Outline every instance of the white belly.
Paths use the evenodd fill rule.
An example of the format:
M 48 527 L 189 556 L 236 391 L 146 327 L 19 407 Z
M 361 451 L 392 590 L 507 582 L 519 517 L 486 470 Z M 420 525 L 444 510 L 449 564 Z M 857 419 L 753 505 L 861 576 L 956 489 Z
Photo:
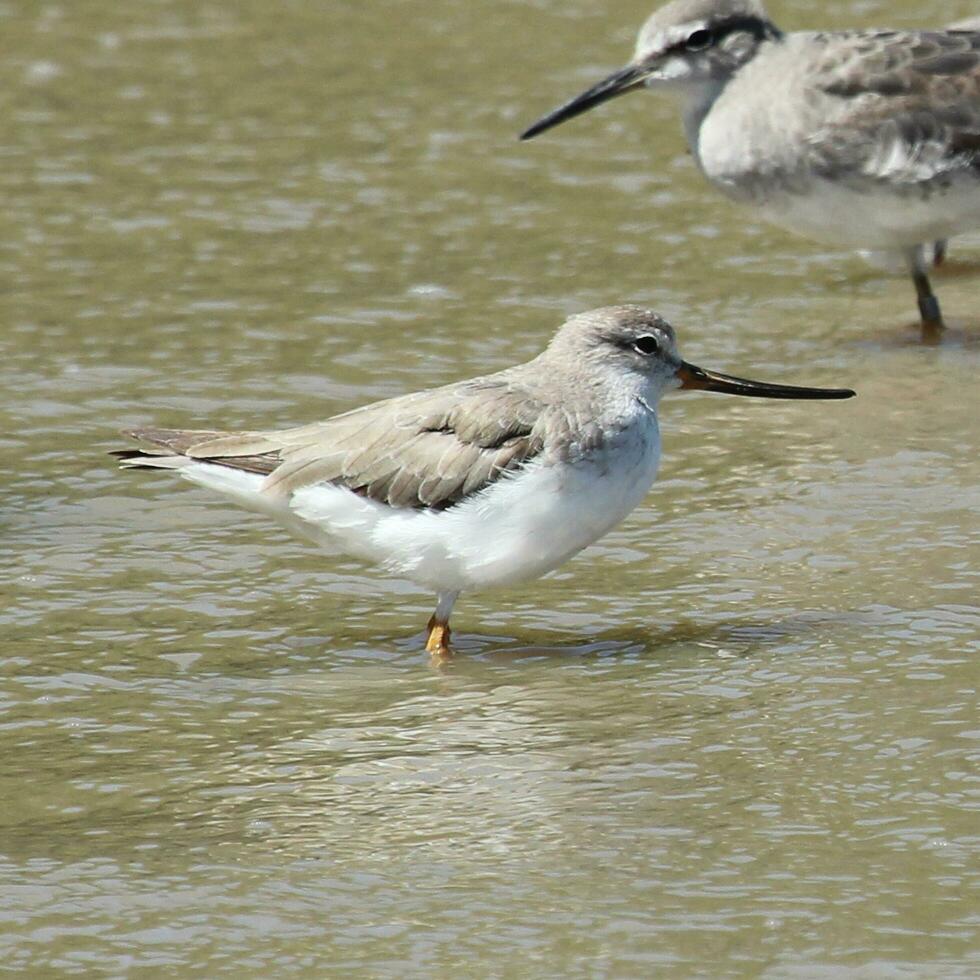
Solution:
M 936 193 L 926 198 L 911 194 L 895 194 L 871 187 L 864 191 L 823 181 L 814 181 L 806 192 L 778 194 L 756 204 L 759 214 L 767 220 L 798 234 L 820 241 L 857 248 L 890 251 L 906 249 L 980 228 L 980 185 L 955 186 L 945 193 Z
M 651 416 L 648 424 L 633 426 L 617 447 L 577 464 L 544 465 L 537 461 L 447 511 L 394 509 L 333 485 L 319 485 L 299 490 L 286 500 L 261 495 L 262 477 L 210 464 L 189 462 L 181 467 L 182 474 L 197 483 L 228 494 L 247 507 L 262 512 L 298 534 L 335 551 L 342 551 L 369 561 L 438 592 L 486 588 L 534 578 L 552 570 L 603 535 L 637 506 L 655 480 L 660 448 L 656 420 Z

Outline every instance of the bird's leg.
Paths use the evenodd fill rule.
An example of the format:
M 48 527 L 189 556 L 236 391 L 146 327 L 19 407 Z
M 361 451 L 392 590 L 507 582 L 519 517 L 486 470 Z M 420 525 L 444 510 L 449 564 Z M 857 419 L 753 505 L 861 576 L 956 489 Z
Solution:
M 908 258 L 912 277 L 916 290 L 921 321 L 923 340 L 934 339 L 944 328 L 940 306 L 938 300 L 932 290 L 925 268 L 924 250 L 921 245 L 910 251 Z
M 945 262 L 947 250 L 947 240 L 938 240 L 934 242 L 933 253 L 933 264 L 935 267 L 939 267 Z
M 433 614 L 428 623 L 428 637 L 425 649 L 435 658 L 447 658 L 453 656 L 450 645 L 451 631 L 448 621 L 442 623 Z
M 459 594 L 458 592 L 446 592 L 438 594 L 437 608 L 428 623 L 428 634 L 426 648 L 434 660 L 450 658 L 453 654 L 450 645 L 451 631 L 449 623 L 450 614 Z

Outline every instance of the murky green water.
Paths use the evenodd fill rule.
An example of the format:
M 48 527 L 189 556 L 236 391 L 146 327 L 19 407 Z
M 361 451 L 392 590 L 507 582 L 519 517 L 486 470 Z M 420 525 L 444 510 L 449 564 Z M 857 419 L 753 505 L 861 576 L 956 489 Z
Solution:
M 169 975 L 967 977 L 980 971 L 976 813 L 978 602 L 978 346 L 966 340 L 929 350 L 903 342 L 914 310 L 910 287 L 844 254 L 788 238 L 713 196 L 692 169 L 669 105 L 634 96 L 526 146 L 513 138 L 522 125 L 622 61 L 647 4 L 596 5 L 586 0 L 229 3 L 6 0 L 0 7 L 5 56 L 0 63 L 0 443 L 3 447 L 0 769 L 0 963 L 37 974 Z M 314 419 L 375 398 L 498 368 L 535 353 L 567 313 L 623 300 L 653 304 L 678 326 L 685 355 L 704 366 L 776 380 L 857 386 L 857 402 L 806 405 L 678 395 L 663 403 L 664 479 L 629 522 L 555 576 L 519 590 L 463 598 L 456 621 L 462 655 L 442 674 L 428 669 L 419 641 L 432 598 L 288 539 L 258 519 L 162 475 L 117 472 L 105 454 L 127 423 L 272 427 Z M 801 1 L 771 5 L 785 24 L 935 23 L 974 12 L 970 3 L 831 3 L 813 11 Z M 980 334 L 980 240 L 958 244 L 937 286 L 953 325 Z

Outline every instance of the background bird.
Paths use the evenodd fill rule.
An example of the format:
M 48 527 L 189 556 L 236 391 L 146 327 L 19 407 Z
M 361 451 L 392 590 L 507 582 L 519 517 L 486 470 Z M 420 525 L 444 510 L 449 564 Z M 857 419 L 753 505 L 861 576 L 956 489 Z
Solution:
M 980 226 L 980 33 L 970 30 L 909 31 L 865 30 L 783 33 L 756 0 L 676 0 L 655 12 L 641 29 L 631 63 L 541 119 L 521 135 L 525 140 L 615 97 L 642 88 L 671 92 L 680 102 L 686 138 L 702 171 L 716 188 L 768 220 L 811 238 L 892 255 L 906 266 L 914 282 L 923 329 L 930 335 L 943 328 L 942 314 L 927 274 L 926 246 Z

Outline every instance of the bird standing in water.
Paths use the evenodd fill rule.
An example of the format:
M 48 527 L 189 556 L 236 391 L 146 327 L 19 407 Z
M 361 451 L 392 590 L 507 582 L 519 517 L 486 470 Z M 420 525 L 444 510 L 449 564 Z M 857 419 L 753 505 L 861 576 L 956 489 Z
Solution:
M 980 227 L 980 32 L 969 30 L 908 31 L 862 30 L 784 33 L 770 20 L 759 0 L 675 0 L 655 12 L 641 29 L 633 58 L 628 65 L 539 120 L 521 135 L 526 140 L 617 96 L 643 88 L 668 91 L 679 98 L 687 141 L 704 175 L 718 190 L 774 223 L 813 239 L 889 254 L 906 265 L 914 283 L 924 335 L 935 336 L 945 324 L 927 273 L 926 246 Z
M 149 447 L 115 453 L 127 467 L 168 469 L 268 516 L 298 535 L 363 559 L 438 593 L 437 607 L 429 623 L 427 649 L 435 656 L 449 656 L 449 615 L 460 592 L 529 580 L 547 573 L 605 534 L 637 506 L 655 480 L 660 456 L 657 403 L 667 390 L 682 388 L 770 398 L 836 399 L 852 397 L 854 391 L 772 385 L 704 371 L 680 359 L 672 327 L 656 313 L 632 305 L 594 310 L 568 319 L 543 353 L 526 363 L 494 374 L 380 402 L 308 426 L 272 432 L 235 432 L 142 428 L 125 432 Z

